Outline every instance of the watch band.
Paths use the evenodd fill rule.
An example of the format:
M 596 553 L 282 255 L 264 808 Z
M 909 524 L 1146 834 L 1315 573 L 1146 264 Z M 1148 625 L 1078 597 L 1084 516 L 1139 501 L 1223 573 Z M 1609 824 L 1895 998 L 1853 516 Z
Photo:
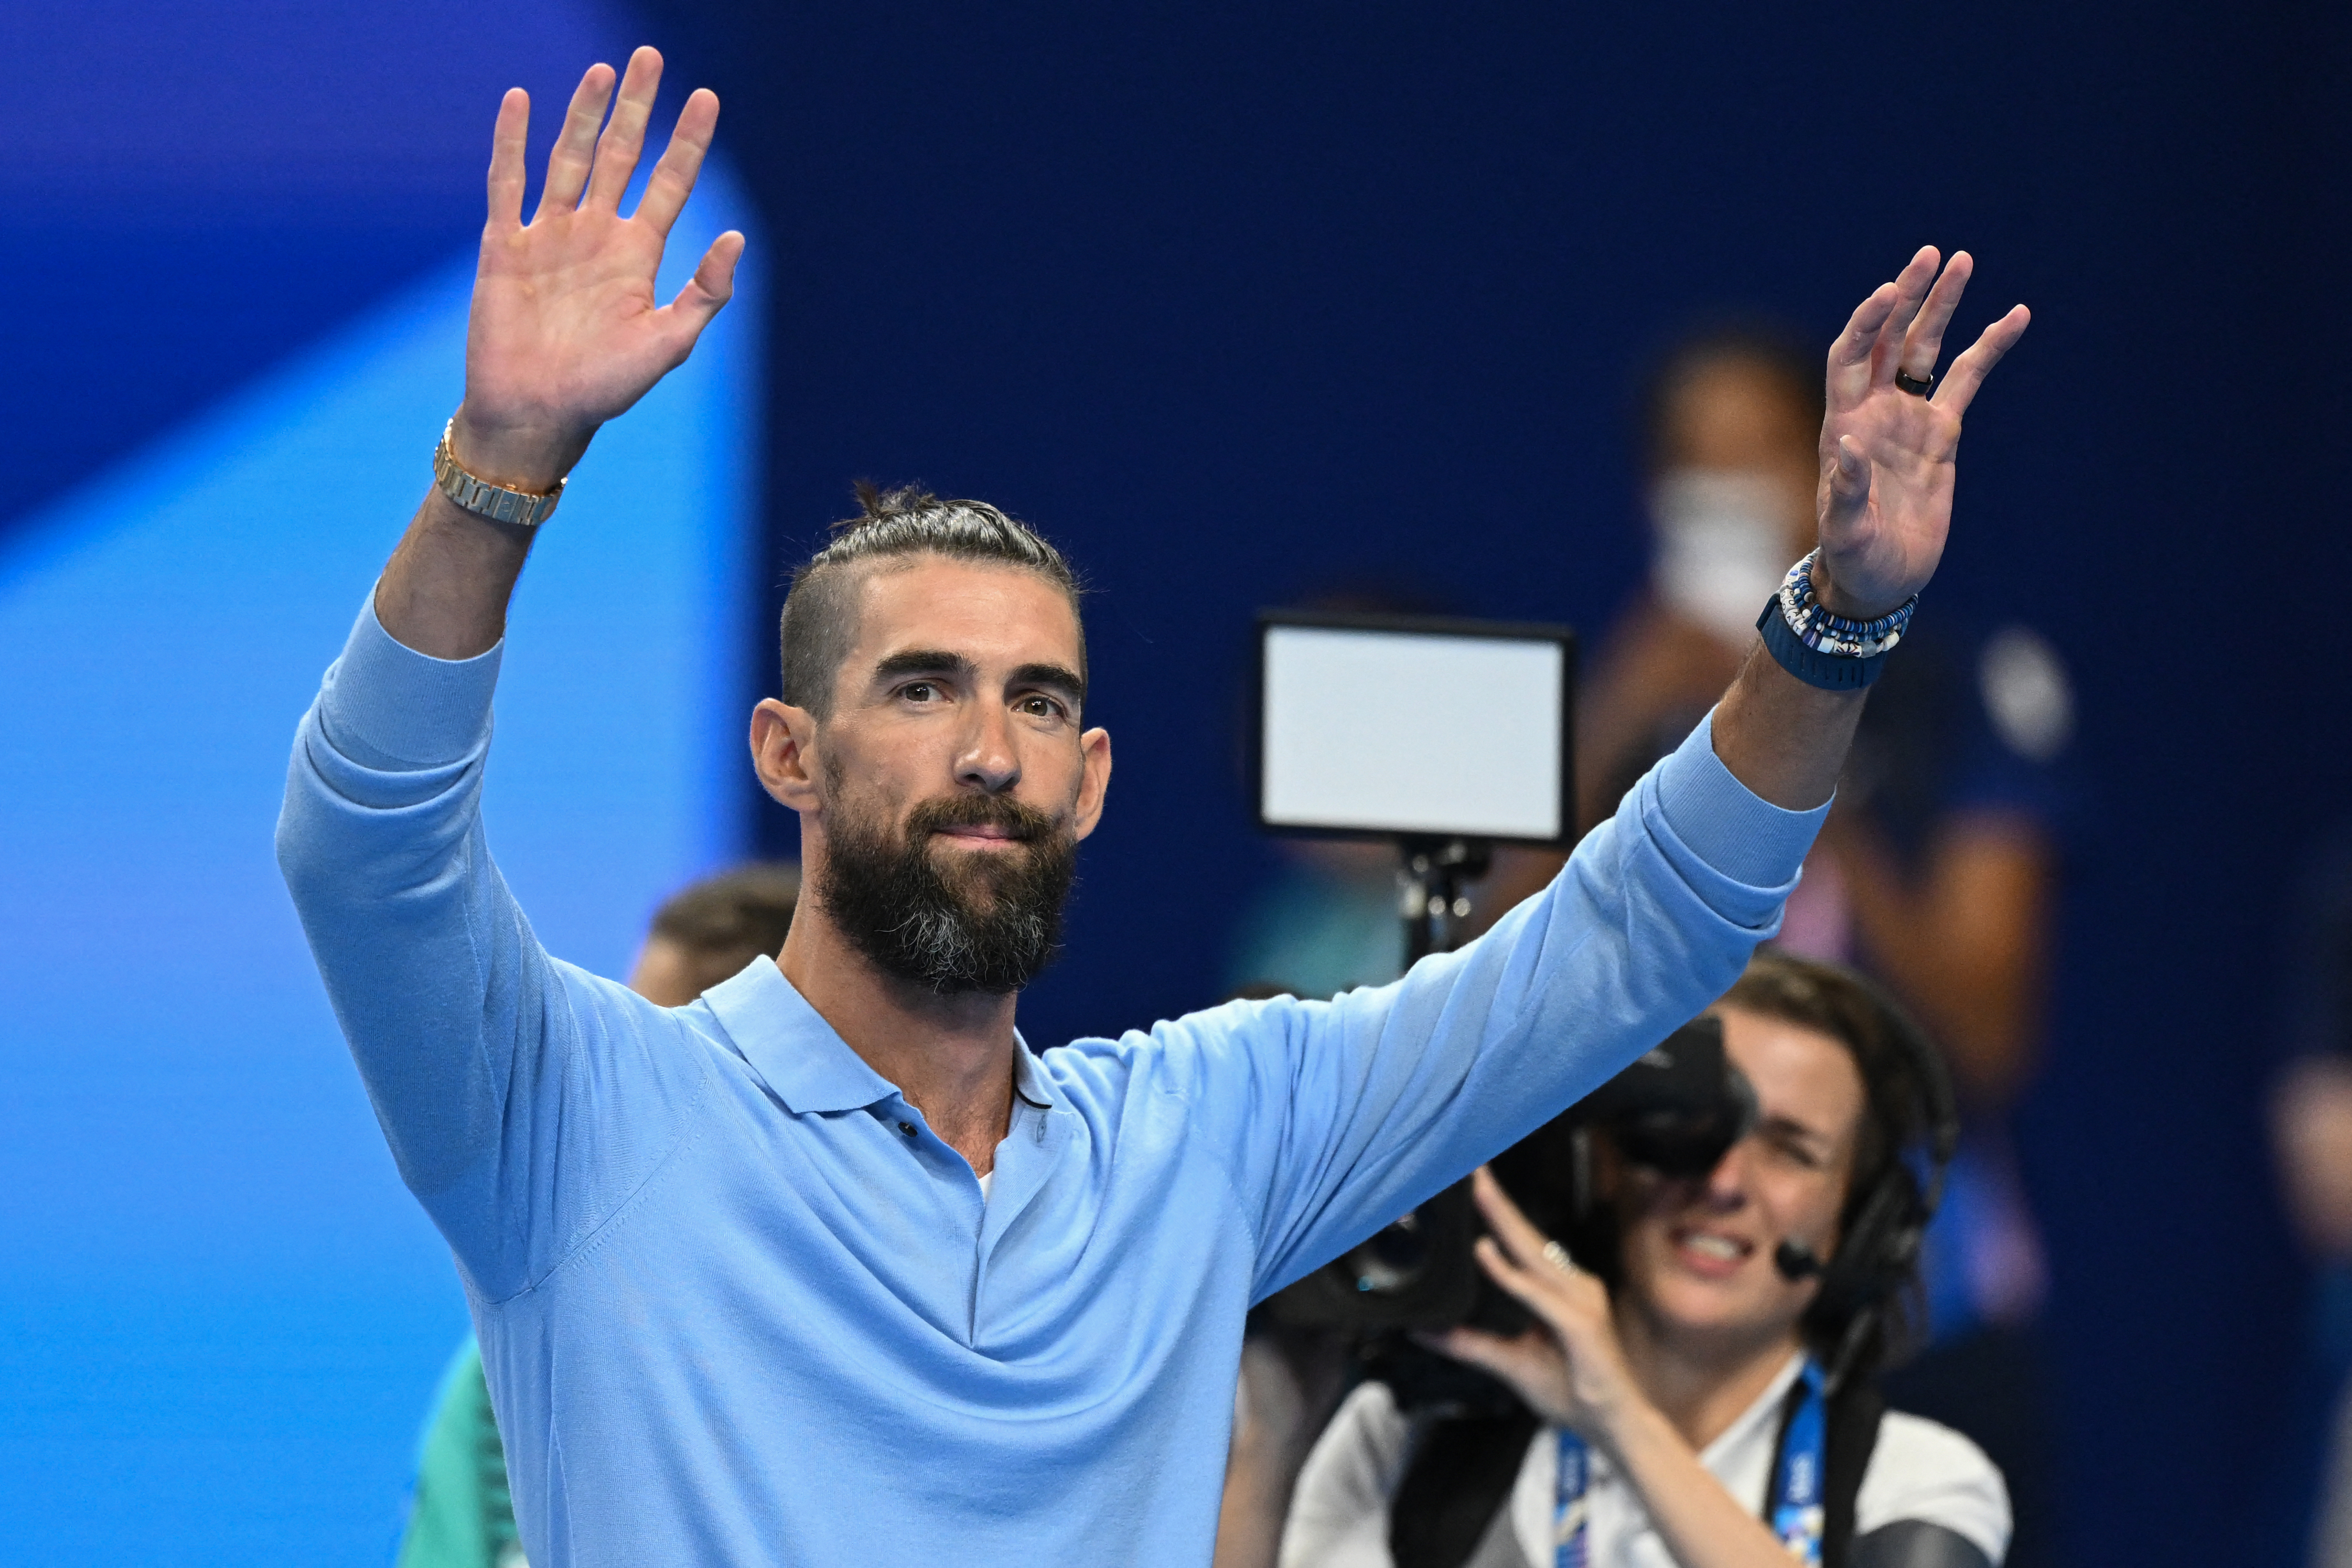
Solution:
M 435 450 L 432 464 L 437 489 L 454 504 L 473 515 L 499 523 L 535 528 L 553 514 L 567 481 L 559 478 L 551 490 L 540 494 L 498 486 L 472 475 L 457 463 L 452 451 L 453 415 Z
M 1855 690 L 1868 687 L 1878 678 L 1888 657 L 1886 651 L 1869 656 L 1831 653 L 1808 645 L 1789 624 L 1778 595 L 1768 601 L 1757 622 L 1765 648 L 1780 666 L 1806 684 L 1826 690 Z
M 1779 591 L 1767 603 L 1756 624 L 1769 653 L 1786 671 L 1810 685 L 1827 690 L 1854 690 L 1869 687 L 1881 674 L 1887 655 L 1905 638 L 1918 601 L 1916 593 L 1888 613 L 1865 622 L 1832 613 L 1813 591 L 1811 572 L 1820 552 L 1816 549 L 1790 568 Z

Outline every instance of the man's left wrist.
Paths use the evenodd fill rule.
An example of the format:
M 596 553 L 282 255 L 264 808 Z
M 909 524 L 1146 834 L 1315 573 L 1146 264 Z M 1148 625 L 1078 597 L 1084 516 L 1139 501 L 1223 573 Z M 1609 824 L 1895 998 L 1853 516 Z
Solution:
M 1756 623 L 1767 652 L 1782 668 L 1810 685 L 1834 691 L 1860 690 L 1874 683 L 1884 667 L 1885 656 L 1901 642 L 1918 603 L 1916 594 L 1880 616 L 1862 620 L 1841 612 L 1824 602 L 1819 549 L 1794 564 Z
M 1811 586 L 1815 599 L 1832 614 L 1853 621 L 1871 621 L 1885 615 L 1899 606 L 1901 601 L 1873 606 L 1858 604 L 1844 591 L 1826 554 L 1816 552 L 1811 573 Z

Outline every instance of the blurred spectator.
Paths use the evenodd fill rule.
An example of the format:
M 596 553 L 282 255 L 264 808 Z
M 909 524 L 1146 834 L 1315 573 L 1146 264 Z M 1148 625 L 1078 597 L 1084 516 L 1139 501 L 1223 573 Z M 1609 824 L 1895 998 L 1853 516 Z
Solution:
M 1945 603 L 1929 601 L 1870 699 L 1834 810 L 1786 912 L 1780 944 L 1795 952 L 1855 963 L 1885 981 L 1948 1050 L 1968 1126 L 1943 1212 L 1928 1239 L 1927 1270 L 1934 1345 L 1897 1384 L 1907 1404 L 1971 1433 L 2010 1475 L 2018 1498 L 2017 1568 L 2042 1561 L 2043 1427 L 2032 1321 L 2043 1290 L 2044 1266 L 2005 1135 L 2006 1113 L 2033 1072 L 2040 1046 L 2063 827 L 2072 793 L 2066 758 L 2074 724 L 2070 685 L 2053 649 L 2033 631 L 2014 624 L 1975 635 Z M 1654 542 L 1651 579 L 1598 643 L 1579 716 L 1580 813 L 1586 825 L 1602 820 L 1642 773 L 1696 726 L 1756 640 L 1755 619 L 1790 564 L 1812 547 L 1823 377 L 1820 357 L 1763 329 L 1723 329 L 1691 339 L 1663 361 L 1643 398 L 1644 465 Z M 1543 883 L 1560 860 L 1522 852 L 1504 857 L 1482 900 L 1486 922 Z
M 410 1511 L 396 1562 L 398 1568 L 524 1568 L 508 1484 L 505 1454 L 486 1385 L 478 1344 L 469 1334 L 444 1375 L 424 1437 Z M 657 911 L 630 977 L 629 987 L 661 1007 L 684 1007 L 759 958 L 775 958 L 788 931 L 799 892 L 798 870 L 789 865 L 754 863 L 693 883 L 667 901 Z
M 754 863 L 693 883 L 667 901 L 656 913 L 628 983 L 633 990 L 663 1007 L 681 1007 L 693 1002 L 705 990 L 739 973 L 756 958 L 775 958 L 788 932 L 799 893 L 798 869 L 786 864 Z
M 1236 1387 L 1236 1409 L 1212 1568 L 1275 1568 L 1300 1472 L 1343 1397 L 1355 1386 L 1359 1367 L 1344 1337 L 1326 1331 L 1300 1329 L 1278 1323 L 1262 1307 L 1251 1312 Z
M 2287 1062 L 2274 1084 L 2272 1103 L 2273 1145 L 2285 1207 L 2314 1271 L 2306 1366 L 2306 1403 L 2316 1414 L 2301 1416 L 2300 1448 L 2319 1450 L 2318 1498 L 2311 1523 L 2310 1562 L 2318 1568 L 2352 1566 L 2352 827 L 2334 833 L 2314 859 L 2294 923 Z

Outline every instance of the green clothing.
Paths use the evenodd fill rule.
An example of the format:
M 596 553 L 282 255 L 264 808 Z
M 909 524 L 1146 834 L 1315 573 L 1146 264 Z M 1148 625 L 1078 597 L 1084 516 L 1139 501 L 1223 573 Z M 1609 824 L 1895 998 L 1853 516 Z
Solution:
M 397 1568 L 527 1568 L 519 1541 L 509 1493 L 504 1449 L 490 1403 L 477 1341 L 470 1334 L 446 1372 L 424 1436 L 409 1516 L 396 1561 Z

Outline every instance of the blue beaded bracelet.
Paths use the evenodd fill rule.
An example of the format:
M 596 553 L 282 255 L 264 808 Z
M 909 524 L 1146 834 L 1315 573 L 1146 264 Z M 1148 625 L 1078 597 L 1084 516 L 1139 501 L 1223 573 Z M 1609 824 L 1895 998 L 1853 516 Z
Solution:
M 1811 577 L 1819 553 L 1818 548 L 1794 565 L 1785 578 L 1777 598 L 1790 630 L 1808 646 L 1828 653 L 1856 657 L 1874 657 L 1891 651 L 1904 636 L 1918 601 L 1916 593 L 1887 614 L 1864 622 L 1831 613 L 1813 593 Z
M 1836 615 L 1821 603 L 1812 590 L 1811 574 L 1818 549 L 1792 566 L 1778 593 L 1767 604 L 1757 624 L 1767 648 L 1784 669 L 1811 685 L 1833 691 L 1866 688 L 1878 677 L 1886 654 L 1900 643 L 1918 602 L 1916 594 L 1885 616 L 1864 622 Z

